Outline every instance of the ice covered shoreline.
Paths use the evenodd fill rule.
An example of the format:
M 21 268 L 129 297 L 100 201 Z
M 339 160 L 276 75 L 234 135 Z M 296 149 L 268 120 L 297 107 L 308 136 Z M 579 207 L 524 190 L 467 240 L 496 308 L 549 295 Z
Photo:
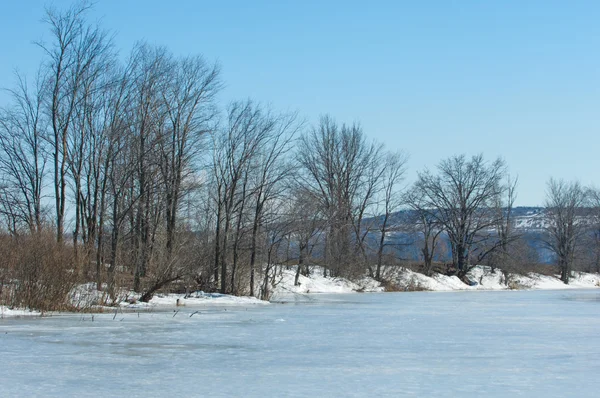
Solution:
M 467 276 L 474 283 L 470 286 L 462 282 L 458 277 L 436 274 L 430 277 L 405 268 L 396 268 L 385 276 L 395 285 L 397 291 L 422 291 L 441 292 L 464 291 L 539 290 L 592 289 L 600 288 L 600 274 L 576 272 L 567 286 L 558 277 L 532 273 L 525 275 L 513 274 L 509 276 L 509 283 L 505 283 L 505 277 L 501 270 L 497 269 L 493 272 L 489 267 L 477 266 Z M 205 307 L 231 307 L 267 305 L 271 302 L 252 297 L 243 297 L 214 293 L 194 292 L 190 294 L 157 294 L 147 303 L 137 302 L 135 293 L 125 292 L 121 299 L 110 308 L 103 293 L 94 289 L 93 283 L 80 286 L 72 292 L 70 300 L 74 306 L 83 309 L 110 311 L 114 308 L 125 310 L 157 310 L 184 307 L 200 308 Z M 294 285 L 295 269 L 282 269 L 277 278 L 271 301 L 277 301 L 286 295 L 337 294 L 344 294 L 364 292 L 384 292 L 385 290 L 381 283 L 368 276 L 354 282 L 343 278 L 324 277 L 321 269 L 314 269 L 309 278 L 300 274 L 298 287 Z M 42 316 L 40 312 L 27 309 L 11 308 L 0 306 L 0 318 Z M 107 306 L 97 305 L 104 302 Z

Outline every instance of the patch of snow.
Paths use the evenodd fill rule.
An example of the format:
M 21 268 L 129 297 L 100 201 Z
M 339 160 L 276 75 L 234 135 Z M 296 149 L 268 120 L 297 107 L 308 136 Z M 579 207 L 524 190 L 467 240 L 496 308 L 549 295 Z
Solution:
M 14 317 L 35 316 L 40 316 L 41 314 L 40 312 L 27 309 L 12 309 L 8 307 L 4 306 L 0 306 L 0 318 Z
M 384 271 L 385 278 L 392 281 L 400 290 L 411 291 L 419 290 L 434 291 L 494 290 L 525 289 L 559 289 L 592 288 L 600 287 L 600 274 L 575 273 L 569 284 L 565 285 L 558 277 L 538 274 L 520 275 L 511 275 L 507 286 L 504 275 L 500 269 L 493 271 L 489 266 L 476 266 L 467 274 L 467 278 L 473 282 L 471 286 L 464 283 L 456 276 L 449 276 L 442 274 L 435 274 L 430 277 L 403 267 L 389 267 Z M 279 282 L 273 293 L 277 295 L 288 293 L 298 294 L 325 293 L 379 292 L 384 290 L 380 283 L 372 278 L 365 277 L 356 282 L 341 278 L 323 277 L 322 268 L 316 266 L 309 277 L 299 276 L 299 286 L 294 286 L 295 269 L 282 270 Z
M 367 276 L 366 276 L 356 282 L 360 287 L 359 291 L 364 292 L 383 292 L 385 287 L 381 286 L 381 282 L 378 281 L 371 277 Z
M 462 290 L 490 290 L 525 289 L 547 290 L 593 288 L 600 288 L 600 275 L 580 272 L 575 273 L 568 285 L 564 284 L 559 277 L 531 273 L 527 275 L 511 275 L 509 286 L 504 283 L 504 276 L 501 270 L 497 268 L 494 273 L 489 266 L 476 266 L 467 275 L 468 279 L 473 282 L 472 287 L 464 283 L 457 277 L 440 274 L 435 274 L 431 277 L 403 268 L 398 268 L 392 279 L 398 287 L 407 290 L 449 291 Z
M 365 277 L 355 282 L 349 281 L 348 279 L 336 277 L 323 277 L 323 268 L 314 266 L 309 277 L 300 274 L 298 281 L 299 283 L 298 287 L 294 285 L 296 269 L 283 269 L 280 276 L 278 278 L 278 282 L 274 290 L 274 295 L 290 293 L 300 294 L 315 293 L 338 294 L 360 292 L 380 292 L 384 290 L 379 282 L 369 277 Z
M 75 307 L 80 309 L 105 307 L 110 306 L 117 305 L 124 308 L 143 308 L 161 306 L 165 307 L 188 306 L 238 306 L 260 304 L 267 304 L 268 302 L 252 297 L 242 297 L 227 295 L 216 293 L 206 293 L 199 291 L 186 296 L 185 294 L 155 294 L 149 303 L 139 302 L 140 294 L 132 291 L 124 290 L 119 291 L 115 300 L 113 301 L 106 291 L 106 286 L 103 286 L 104 291 L 97 291 L 95 283 L 88 283 L 77 286 L 69 294 L 69 299 L 71 304 Z
M 199 291 L 187 296 L 183 294 L 157 294 L 151 299 L 149 303 L 141 303 L 131 304 L 126 302 L 121 304 L 127 306 L 144 304 L 148 304 L 152 306 L 167 306 L 171 307 L 180 306 L 233 306 L 256 305 L 264 305 L 270 303 L 253 297 L 239 296 L 235 296 L 216 293 L 206 293 Z
M 569 285 L 576 287 L 587 288 L 595 288 L 600 287 L 600 275 L 596 274 L 577 272 L 574 277 L 570 280 Z
M 124 289 L 119 290 L 114 301 L 107 292 L 108 285 L 104 284 L 102 286 L 102 290 L 96 290 L 96 283 L 86 283 L 77 286 L 70 291 L 68 298 L 70 304 L 79 309 L 83 309 L 97 307 L 110 306 L 118 303 L 132 300 L 136 295 L 135 293 Z
M 549 276 L 531 273 L 526 276 L 520 275 L 516 275 L 511 278 L 522 287 L 529 289 L 558 290 L 563 289 L 582 289 L 596 288 L 600 287 L 600 275 L 581 272 L 576 272 L 570 280 L 568 285 L 563 283 L 558 276 Z

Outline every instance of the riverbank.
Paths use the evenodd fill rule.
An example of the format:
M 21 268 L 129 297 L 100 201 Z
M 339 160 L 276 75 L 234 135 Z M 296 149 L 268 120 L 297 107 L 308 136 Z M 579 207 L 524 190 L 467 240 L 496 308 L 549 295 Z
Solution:
M 507 282 L 506 277 L 500 269 L 493 270 L 486 266 L 477 266 L 468 273 L 468 278 L 473 284 L 467 285 L 457 277 L 438 274 L 427 276 L 403 267 L 389 268 L 385 270 L 386 286 L 393 291 L 455 291 L 478 290 L 548 290 L 571 289 L 590 289 L 600 287 L 600 275 L 591 273 L 575 272 L 569 284 L 564 284 L 558 276 L 549 276 L 531 272 L 526 275 L 510 274 Z M 327 294 L 361 292 L 382 292 L 387 289 L 379 282 L 369 277 L 353 282 L 343 278 L 335 278 L 323 277 L 322 269 L 318 268 L 313 270 L 310 277 L 300 276 L 298 286 L 294 286 L 295 271 L 291 270 L 283 270 L 280 282 L 275 289 L 275 294 L 293 293 L 298 294 L 327 293 Z
M 403 267 L 385 268 L 385 277 L 387 281 L 385 285 L 368 276 L 356 281 L 334 277 L 324 277 L 322 268 L 315 266 L 309 276 L 299 275 L 299 284 L 295 285 L 295 269 L 282 269 L 276 278 L 271 299 L 276 302 L 286 295 L 335 294 L 343 294 L 363 292 L 408 291 L 457 291 L 480 290 L 551 290 L 574 289 L 592 289 L 600 287 L 600 274 L 576 272 L 567 286 L 558 277 L 532 273 L 525 275 L 510 274 L 507 282 L 502 271 L 498 269 L 493 271 L 490 267 L 477 266 L 468 275 L 471 285 L 464 284 L 458 277 L 439 274 L 427 276 Z M 190 294 L 156 294 L 148 303 L 138 302 L 139 295 L 130 291 L 122 291 L 114 302 L 103 292 L 95 289 L 95 285 L 90 283 L 79 286 L 70 293 L 69 299 L 73 307 L 84 311 L 111 311 L 115 308 L 134 310 L 145 310 L 184 307 L 200 308 L 205 307 L 231 307 L 269 305 L 268 301 L 260 300 L 254 297 L 242 297 L 216 293 L 194 292 Z M 10 308 L 0 305 L 0 318 L 36 316 L 42 316 L 40 312 L 27 309 Z

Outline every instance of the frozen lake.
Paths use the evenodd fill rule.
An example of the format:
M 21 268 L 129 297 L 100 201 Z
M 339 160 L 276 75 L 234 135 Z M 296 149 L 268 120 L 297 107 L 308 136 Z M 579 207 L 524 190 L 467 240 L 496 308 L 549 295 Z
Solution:
M 285 304 L 230 308 L 180 308 L 178 313 L 168 312 L 109 314 L 83 315 L 68 315 L 46 318 L 0 320 L 0 396 L 162 396 L 181 397 L 204 396 L 298 396 L 356 396 L 360 397 L 399 396 L 528 396 L 533 397 L 598 396 L 596 380 L 600 371 L 600 294 L 596 291 L 506 291 L 486 292 L 368 294 L 317 296 Z

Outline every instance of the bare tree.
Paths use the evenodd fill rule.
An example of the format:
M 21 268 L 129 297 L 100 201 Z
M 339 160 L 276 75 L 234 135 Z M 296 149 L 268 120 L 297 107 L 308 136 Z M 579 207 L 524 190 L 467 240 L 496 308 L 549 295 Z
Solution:
M 297 114 L 274 116 L 274 124 L 268 123 L 272 128 L 265 140 L 257 155 L 255 169 L 255 178 L 252 191 L 252 197 L 254 204 L 250 253 L 250 295 L 254 297 L 255 281 L 255 270 L 258 247 L 257 243 L 259 230 L 262 225 L 268 222 L 265 218 L 265 209 L 269 203 L 279 199 L 289 186 L 286 182 L 294 171 L 294 166 L 286 156 L 292 149 L 292 141 L 296 134 L 303 126 L 303 122 L 298 120 Z
M 545 209 L 546 227 L 546 237 L 544 241 L 547 248 L 555 254 L 561 273 L 561 279 L 565 284 L 569 283 L 571 272 L 576 261 L 577 252 L 583 242 L 583 238 L 587 230 L 586 222 L 583 211 L 588 199 L 586 189 L 581 186 L 579 182 L 567 182 L 563 180 L 549 179 L 547 186 Z
M 303 171 L 301 175 L 302 182 L 318 200 L 328 223 L 325 254 L 326 260 L 325 273 L 328 269 L 331 275 L 337 275 L 363 272 L 360 266 L 353 269 L 361 249 L 361 239 L 357 239 L 357 231 L 362 231 L 362 221 L 368 206 L 372 205 L 380 175 L 374 165 L 380 158 L 382 147 L 374 143 L 368 143 L 361 128 L 356 124 L 349 126 L 343 124 L 340 128 L 329 116 L 321 117 L 319 125 L 300 138 L 297 156 L 297 160 Z
M 220 292 L 227 293 L 228 250 L 232 237 L 232 228 L 236 228 L 234 237 L 239 235 L 241 224 L 236 227 L 232 225 L 235 215 L 241 216 L 239 212 L 246 202 L 251 191 L 247 187 L 251 162 L 270 135 L 273 128 L 273 120 L 265 116 L 261 108 L 255 105 L 250 101 L 233 103 L 229 106 L 226 127 L 218 131 L 213 137 L 213 169 L 216 187 L 215 199 L 217 212 L 215 246 L 215 278 L 220 270 Z M 237 246 L 233 252 L 233 257 L 237 255 Z
M 110 226 L 109 279 L 109 292 L 114 296 L 115 274 L 117 263 L 117 252 L 123 225 L 135 205 L 138 198 L 133 188 L 133 178 L 136 168 L 134 153 L 134 145 L 130 122 L 132 110 L 130 106 L 132 92 L 131 87 L 132 81 L 129 69 L 124 69 L 107 94 L 103 105 L 104 113 L 103 139 L 104 155 L 98 154 L 102 161 L 99 181 L 100 187 L 100 200 L 98 212 L 98 235 L 96 263 L 96 274 L 97 290 L 102 288 L 101 271 L 104 261 L 104 228 L 105 222 Z
M 105 137 L 104 102 L 115 77 L 112 71 L 116 61 L 110 42 L 106 38 L 106 34 L 101 32 L 97 29 L 88 28 L 86 35 L 81 39 L 85 41 L 80 62 L 88 63 L 81 72 L 78 91 L 71 123 L 71 130 L 67 137 L 66 143 L 67 159 L 67 170 L 72 186 L 75 205 L 75 222 L 73 234 L 73 244 L 75 260 L 79 266 L 80 261 L 79 244 L 80 240 L 85 245 L 88 267 L 82 267 L 82 273 L 88 271 L 96 238 L 98 218 L 98 208 L 100 196 L 100 177 L 106 141 Z
M 282 203 L 274 203 L 273 208 L 268 211 L 274 216 L 269 217 L 269 223 L 265 229 L 265 267 L 263 271 L 263 278 L 260 290 L 260 299 L 267 300 L 271 297 L 272 292 L 272 288 L 276 286 L 278 282 L 276 279 L 278 264 L 281 264 L 280 251 L 281 245 L 285 242 L 291 231 L 294 220 L 288 217 L 282 212 Z
M 433 269 L 433 261 L 437 252 L 440 237 L 444 231 L 443 225 L 435 214 L 435 209 L 431 209 L 427 207 L 428 203 L 425 198 L 425 194 L 420 189 L 418 183 L 404 194 L 404 203 L 409 207 L 412 212 L 412 216 L 408 216 L 409 230 L 416 230 L 422 237 L 422 244 L 420 251 L 423 261 L 423 274 L 431 276 Z
M 381 280 L 381 268 L 383 260 L 384 251 L 387 243 L 386 237 L 390 229 L 389 221 L 392 214 L 397 211 L 402 203 L 402 196 L 399 191 L 400 189 L 400 184 L 403 180 L 406 169 L 407 156 L 400 151 L 395 153 L 388 153 L 385 158 L 383 165 L 382 185 L 383 199 L 383 214 L 379 217 L 375 217 L 378 221 L 378 229 L 380 234 L 379 245 L 377 252 L 377 261 L 375 275 L 375 279 Z
M 46 143 L 43 138 L 45 131 L 42 90 L 43 76 L 38 75 L 35 87 L 30 89 L 25 78 L 17 75 L 18 84 L 16 90 L 9 90 L 14 104 L 12 108 L 2 110 L 0 114 L 0 174 L 4 177 L 5 185 L 2 189 L 4 201 L 2 208 L 8 218 L 13 218 L 13 233 L 17 224 L 26 226 L 30 233 L 37 233 L 41 231 L 43 220 L 42 192 L 46 173 L 47 152 L 45 147 Z
M 591 220 L 592 256 L 590 267 L 590 269 L 596 272 L 600 272 L 600 189 L 591 188 L 589 191 L 589 196 L 591 211 Z
M 48 44 L 40 43 L 48 58 L 45 65 L 47 78 L 46 97 L 46 107 L 50 121 L 51 131 L 48 135 L 53 163 L 53 179 L 56 219 L 56 237 L 59 242 L 63 241 L 65 210 L 67 201 L 66 194 L 69 160 L 69 141 L 77 128 L 74 124 L 78 104 L 87 79 L 97 74 L 96 65 L 112 45 L 106 34 L 100 28 L 88 25 L 85 20 L 85 15 L 90 7 L 90 2 L 81 2 L 62 12 L 51 8 L 47 9 L 45 21 L 50 27 L 52 42 Z
M 453 264 L 459 277 L 464 278 L 468 271 L 496 248 L 485 246 L 494 235 L 493 227 L 497 224 L 498 215 L 494 210 L 498 196 L 504 192 L 505 188 L 501 182 L 505 175 L 506 167 L 504 161 L 498 159 L 491 163 L 486 162 L 481 155 L 474 156 L 469 160 L 463 155 L 458 155 L 442 161 L 438 166 L 438 174 L 434 174 L 427 170 L 420 173 L 416 185 L 419 191 L 423 194 L 424 208 L 428 210 L 430 216 L 437 220 L 443 227 L 448 236 L 451 245 Z
M 305 276 L 309 276 L 309 264 L 311 260 L 312 252 L 317 243 L 325 225 L 325 220 L 318 202 L 311 191 L 306 189 L 302 186 L 296 186 L 293 191 L 293 198 L 291 216 L 293 220 L 293 225 L 291 237 L 294 239 L 298 247 L 298 263 L 294 283 L 295 287 L 299 285 L 299 278 L 301 273 Z
M 513 207 L 517 197 L 516 190 L 518 178 L 511 179 L 508 175 L 505 184 L 504 196 L 498 196 L 495 208 L 497 213 L 496 218 L 496 240 L 491 243 L 492 247 L 498 248 L 491 252 L 487 259 L 487 263 L 491 266 L 493 273 L 498 266 L 502 270 L 504 277 L 504 282 L 508 285 L 510 278 L 510 274 L 516 271 L 515 266 L 517 262 L 512 247 L 516 241 L 520 239 L 521 235 L 517 233 L 514 227 Z
M 131 196 L 137 198 L 135 208 L 130 219 L 133 231 L 135 259 L 134 268 L 134 290 L 141 291 L 141 278 L 145 277 L 152 250 L 153 234 L 158 225 L 152 221 L 160 216 L 161 209 L 157 189 L 159 185 L 159 164 L 158 143 L 166 123 L 166 112 L 162 95 L 166 88 L 172 65 L 172 57 L 165 48 L 157 48 L 141 43 L 134 48 L 130 60 L 132 79 L 131 97 L 132 105 L 132 143 L 134 150 L 131 155 L 135 156 L 136 172 L 133 179 Z
M 203 58 L 197 56 L 179 59 L 173 62 L 169 76 L 170 80 L 162 93 L 167 117 L 167 123 L 166 130 L 160 141 L 161 171 L 166 197 L 166 215 L 167 252 L 172 252 L 175 232 L 180 203 L 186 193 L 182 189 L 187 178 L 191 176 L 198 164 L 198 156 L 202 154 L 203 145 L 201 141 L 204 135 L 211 130 L 216 111 L 214 104 L 214 97 L 220 88 L 219 71 L 219 65 L 208 65 Z

